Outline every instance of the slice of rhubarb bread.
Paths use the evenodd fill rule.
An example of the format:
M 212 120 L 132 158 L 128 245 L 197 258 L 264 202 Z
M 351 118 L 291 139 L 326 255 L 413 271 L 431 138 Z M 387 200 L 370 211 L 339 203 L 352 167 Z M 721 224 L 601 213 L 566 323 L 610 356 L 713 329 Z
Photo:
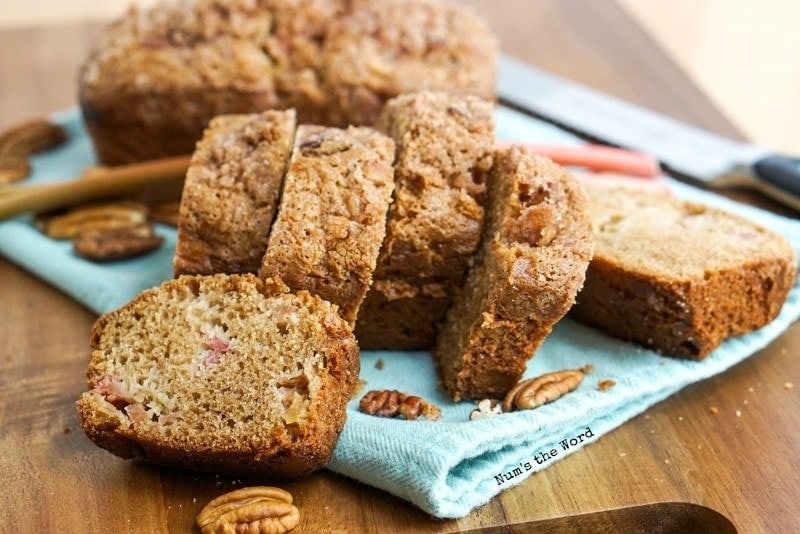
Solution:
M 520 146 L 497 151 L 489 179 L 485 226 L 480 247 L 462 292 L 449 310 L 433 351 L 437 361 L 441 383 L 454 400 L 469 398 L 501 398 L 519 381 L 528 363 L 554 326 L 570 309 L 581 286 L 593 251 L 592 229 L 583 188 L 564 168 Z
M 589 267 L 585 286 L 578 296 L 574 316 L 619 338 L 633 341 L 668 355 L 691 359 L 702 359 L 729 337 L 743 334 L 764 326 L 777 316 L 796 278 L 797 258 L 787 239 L 737 215 L 659 194 L 621 189 L 591 191 L 589 200 L 596 245 L 595 256 Z
M 260 271 L 262 277 L 278 276 L 293 290 L 305 289 L 339 306 L 341 315 L 352 325 L 355 321 L 358 311 L 370 285 L 386 227 L 386 216 L 394 187 L 393 170 L 394 144 L 391 139 L 368 127 L 352 127 L 345 129 L 301 124 L 298 128 L 290 163 L 286 174 L 279 210 L 270 235 Z
M 276 279 L 261 280 L 254 275 L 219 275 L 207 276 L 183 276 L 146 291 L 121 308 L 100 317 L 93 328 L 87 390 L 76 403 L 83 430 L 94 443 L 123 458 L 136 458 L 152 463 L 183 468 L 252 476 L 296 477 L 322 468 L 329 460 L 345 419 L 345 406 L 354 391 L 359 370 L 358 348 L 351 330 L 333 305 L 304 291 L 292 293 Z
M 174 274 L 257 273 L 265 250 L 270 229 L 276 213 L 282 181 L 291 151 L 296 125 L 295 112 L 290 111 L 268 111 L 264 113 L 220 116 L 213 119 L 193 154 L 183 187 L 178 223 L 178 236 L 174 261 Z

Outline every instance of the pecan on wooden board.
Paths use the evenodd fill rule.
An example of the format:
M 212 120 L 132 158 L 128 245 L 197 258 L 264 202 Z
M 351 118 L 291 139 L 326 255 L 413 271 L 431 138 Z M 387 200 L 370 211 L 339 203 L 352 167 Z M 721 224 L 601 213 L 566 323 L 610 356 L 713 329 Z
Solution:
M 553 401 L 576 389 L 582 382 L 588 368 L 581 368 L 547 373 L 536 377 L 521 381 L 508 392 L 504 398 L 502 407 L 504 412 L 525 409 L 532 409 Z
M 280 488 L 267 486 L 255 486 L 238 489 L 216 498 L 207 504 L 199 514 L 196 521 L 203 534 L 217 534 L 239 532 L 246 532 L 256 534 L 281 534 L 295 528 L 300 520 L 299 510 L 293 504 L 293 499 L 290 493 Z

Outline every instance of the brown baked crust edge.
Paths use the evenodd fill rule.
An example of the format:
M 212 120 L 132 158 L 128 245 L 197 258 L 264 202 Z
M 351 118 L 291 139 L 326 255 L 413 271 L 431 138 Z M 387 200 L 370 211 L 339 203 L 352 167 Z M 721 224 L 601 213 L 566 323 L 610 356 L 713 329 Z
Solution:
M 687 359 L 700 360 L 706 357 L 726 339 L 753 331 L 767 324 L 777 317 L 795 280 L 796 266 L 792 260 L 793 254 L 790 249 L 785 257 L 757 260 L 732 268 L 709 271 L 704 278 L 669 282 L 627 270 L 597 253 L 588 268 L 583 290 L 578 294 L 576 304 L 571 313 L 576 319 L 604 330 L 615 337 L 640 344 L 661 353 Z

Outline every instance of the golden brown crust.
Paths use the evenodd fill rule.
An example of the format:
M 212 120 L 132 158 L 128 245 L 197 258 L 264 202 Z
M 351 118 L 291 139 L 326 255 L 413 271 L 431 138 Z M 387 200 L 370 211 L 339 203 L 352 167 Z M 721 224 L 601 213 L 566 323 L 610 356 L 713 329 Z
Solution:
M 290 163 L 285 178 L 280 208 L 269 238 L 260 273 L 262 277 L 279 276 L 294 290 L 305 289 L 337 305 L 342 316 L 352 325 L 371 282 L 381 244 L 385 235 L 386 215 L 394 186 L 392 163 L 394 158 L 394 144 L 391 139 L 368 127 L 351 127 L 346 130 L 329 127 L 301 125 L 298 129 Z
M 743 334 L 765 325 L 777 316 L 796 277 L 797 262 L 794 252 L 786 239 L 733 214 L 660 195 L 617 189 L 591 192 L 589 198 L 596 243 L 595 257 L 588 269 L 585 287 L 578 296 L 574 316 L 602 328 L 618 338 L 635 341 L 665 354 L 692 359 L 702 359 L 729 337 Z
M 80 397 L 77 406 L 83 430 L 96 444 L 124 458 L 136 458 L 163 465 L 243 475 L 290 477 L 304 475 L 327 464 L 345 420 L 345 406 L 355 388 L 359 367 L 357 346 L 351 331 L 332 305 L 306 292 L 290 293 L 277 278 L 264 281 L 250 275 L 184 276 L 142 293 L 127 305 L 98 319 L 91 336 L 92 357 L 87 372 L 89 390 Z
M 171 0 L 147 9 L 133 9 L 122 19 L 109 27 L 82 67 L 79 82 L 79 97 L 88 130 L 103 164 L 116 164 L 190 152 L 210 120 L 217 115 L 295 108 L 300 122 L 340 126 L 373 124 L 384 101 L 407 91 L 429 88 L 494 98 L 495 64 L 499 44 L 487 25 L 472 9 L 449 1 L 427 0 L 298 0 Z
M 293 110 L 283 111 L 269 111 L 258 114 L 220 116 L 213 119 L 193 155 L 184 184 L 178 222 L 178 236 L 174 260 L 174 274 L 198 274 L 258 272 L 277 207 L 283 176 L 289 159 L 295 131 L 295 114 Z
M 449 311 L 433 350 L 438 365 L 441 383 L 454 399 L 502 397 L 520 378 L 529 360 L 550 332 L 554 324 L 566 314 L 583 282 L 586 268 L 592 255 L 592 233 L 583 188 L 563 168 L 522 148 L 514 147 L 495 153 L 495 161 L 489 180 L 485 227 L 481 246 L 464 288 Z
M 491 165 L 494 140 L 493 103 L 480 98 L 425 91 L 394 98 L 385 105 L 378 126 L 395 140 L 397 147 L 395 169 L 396 191 L 388 216 L 386 234 L 375 273 L 375 282 L 366 299 L 355 331 L 362 348 L 396 349 L 427 348 L 432 345 L 436 329 L 452 299 L 462 285 L 468 264 L 478 245 L 483 219 L 483 205 L 486 175 Z
M 375 124 L 386 100 L 396 96 L 425 90 L 444 91 L 454 94 L 469 94 L 491 101 L 495 98 L 495 65 L 499 51 L 498 42 L 484 21 L 472 8 L 449 1 L 431 0 L 355 0 L 348 15 L 332 22 L 323 51 L 322 60 L 325 90 L 331 96 L 324 110 L 325 121 L 334 124 Z

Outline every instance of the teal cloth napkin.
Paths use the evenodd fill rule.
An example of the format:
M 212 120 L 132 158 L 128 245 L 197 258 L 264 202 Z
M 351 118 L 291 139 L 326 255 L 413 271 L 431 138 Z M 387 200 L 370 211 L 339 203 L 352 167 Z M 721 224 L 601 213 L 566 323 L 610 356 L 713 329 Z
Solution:
M 794 287 L 777 320 L 756 332 L 729 340 L 701 363 L 667 358 L 629 343 L 621 342 L 567 318 L 560 322 L 529 364 L 526 376 L 591 364 L 595 370 L 573 393 L 535 410 L 510 413 L 469 422 L 474 402 L 452 403 L 437 387 L 434 363 L 427 352 L 363 351 L 361 378 L 366 381 L 366 389 L 396 389 L 425 398 L 441 408 L 442 418 L 437 421 L 386 420 L 359 413 L 356 399 L 348 407 L 348 419 L 328 468 L 407 500 L 435 517 L 448 518 L 462 517 L 497 494 L 522 482 L 534 473 L 575 452 L 685 386 L 722 372 L 770 343 L 800 316 L 800 283 Z M 67 243 L 54 242 L 33 229 L 26 215 L 0 224 L 0 254 L 56 286 L 99 314 L 120 306 L 143 290 L 171 277 L 171 262 L 175 240 L 175 229 L 158 227 L 166 242 L 160 251 L 143 258 L 99 266 L 76 257 Z M 35 158 L 33 182 L 43 182 L 76 175 L 83 166 L 93 163 L 92 149 L 74 109 L 56 117 L 72 134 L 68 145 Z M 788 237 L 800 257 L 800 221 L 784 218 L 675 182 L 669 182 L 677 196 L 736 212 Z M 497 112 L 497 138 L 552 143 L 578 143 L 577 139 L 547 124 L 500 107 Z M 598 379 L 615 379 L 616 386 L 602 393 L 596 386 Z

